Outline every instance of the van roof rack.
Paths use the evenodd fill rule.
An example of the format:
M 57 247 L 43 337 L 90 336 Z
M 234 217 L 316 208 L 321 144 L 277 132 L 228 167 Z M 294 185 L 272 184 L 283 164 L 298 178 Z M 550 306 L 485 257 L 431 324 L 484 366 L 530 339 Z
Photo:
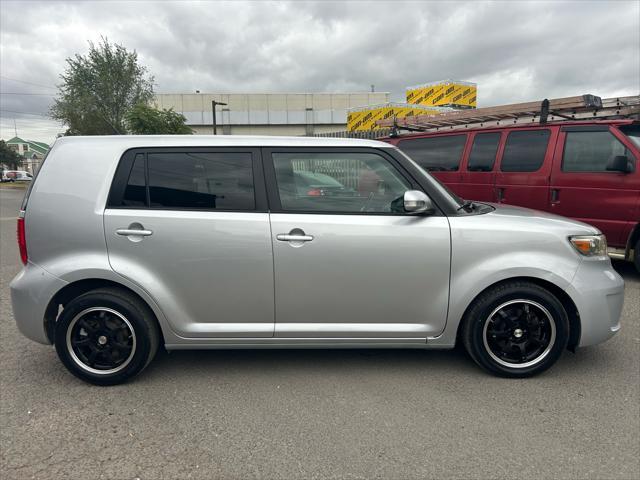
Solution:
M 397 135 L 399 130 L 404 130 L 416 132 L 430 132 L 448 130 L 457 130 L 473 128 L 489 128 L 499 126 L 536 123 L 543 125 L 551 121 L 581 120 L 623 118 L 640 118 L 640 95 L 605 99 L 589 94 L 585 95 L 499 106 L 462 110 L 437 114 L 428 114 L 381 120 L 377 122 L 378 128 L 391 127 L 393 132 Z

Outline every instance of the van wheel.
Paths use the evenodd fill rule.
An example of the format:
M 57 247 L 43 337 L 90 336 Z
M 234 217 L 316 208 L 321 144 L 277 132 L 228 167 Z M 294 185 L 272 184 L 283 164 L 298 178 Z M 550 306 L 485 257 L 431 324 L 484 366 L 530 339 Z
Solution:
M 160 342 L 159 329 L 154 315 L 142 301 L 128 292 L 115 288 L 104 288 L 90 291 L 72 300 L 66 305 L 55 326 L 55 348 L 60 359 L 69 371 L 82 380 L 98 385 L 112 385 L 122 383 L 140 373 L 151 361 L 155 355 Z
M 534 283 L 523 281 L 512 281 L 497 286 L 481 294 L 473 303 L 463 319 L 462 340 L 468 353 L 476 363 L 491 373 L 501 376 L 519 378 L 533 376 L 546 370 L 557 361 L 567 345 L 569 336 L 569 326 L 567 314 L 559 300 L 547 290 Z

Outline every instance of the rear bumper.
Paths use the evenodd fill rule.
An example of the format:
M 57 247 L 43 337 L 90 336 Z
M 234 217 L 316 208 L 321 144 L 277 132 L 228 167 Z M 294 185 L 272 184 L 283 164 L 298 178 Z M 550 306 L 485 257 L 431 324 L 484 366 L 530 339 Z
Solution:
M 68 283 L 50 274 L 41 268 L 29 262 L 16 276 L 10 284 L 11 298 L 13 313 L 19 331 L 26 337 L 36 342 L 44 344 L 50 344 L 45 329 L 44 319 L 46 309 L 50 301 L 57 292 Z
M 620 319 L 624 298 L 624 282 L 621 276 L 612 268 L 610 260 L 596 260 L 584 259 L 580 265 L 572 282 L 566 290 L 575 303 L 580 316 L 581 328 L 580 347 L 598 344 L 608 340 L 620 330 Z

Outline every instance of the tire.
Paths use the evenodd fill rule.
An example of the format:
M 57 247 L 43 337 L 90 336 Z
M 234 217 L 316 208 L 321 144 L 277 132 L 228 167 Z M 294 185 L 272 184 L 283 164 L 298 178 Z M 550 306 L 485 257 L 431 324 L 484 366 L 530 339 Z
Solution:
M 640 274 L 640 239 L 638 239 L 635 245 L 634 250 L 634 264 L 636 269 Z
M 55 326 L 55 347 L 60 360 L 71 373 L 84 381 L 98 385 L 113 385 L 125 382 L 141 372 L 153 359 L 160 343 L 160 334 L 156 319 L 148 306 L 135 296 L 123 290 L 115 288 L 102 288 L 87 292 L 70 301 L 63 310 Z
M 556 362 L 567 346 L 569 335 L 569 324 L 567 314 L 561 302 L 549 291 L 534 283 L 523 281 L 510 281 L 491 288 L 478 296 L 467 311 L 463 319 L 461 338 L 468 353 L 475 362 L 487 371 L 498 376 L 516 378 L 530 377 L 546 370 Z

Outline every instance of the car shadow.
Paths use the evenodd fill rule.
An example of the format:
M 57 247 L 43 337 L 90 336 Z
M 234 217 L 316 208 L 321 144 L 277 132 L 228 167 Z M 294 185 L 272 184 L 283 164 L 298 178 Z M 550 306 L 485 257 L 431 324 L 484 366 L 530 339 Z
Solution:
M 346 371 L 363 375 L 373 372 L 380 372 L 382 367 L 387 371 L 401 371 L 407 374 L 430 372 L 464 372 L 468 374 L 478 374 L 479 370 L 468 357 L 461 346 L 451 350 L 395 349 L 248 349 L 226 350 L 198 350 L 160 351 L 153 362 L 145 372 L 142 377 L 174 377 L 189 372 L 196 375 L 239 374 L 249 374 L 257 372 L 277 372 L 281 374 L 303 375 L 324 374 L 342 374 Z
M 633 263 L 627 261 L 621 260 L 612 260 L 612 264 L 614 268 L 620 275 L 624 277 L 625 281 L 630 280 L 640 282 L 640 272 L 637 271 Z

